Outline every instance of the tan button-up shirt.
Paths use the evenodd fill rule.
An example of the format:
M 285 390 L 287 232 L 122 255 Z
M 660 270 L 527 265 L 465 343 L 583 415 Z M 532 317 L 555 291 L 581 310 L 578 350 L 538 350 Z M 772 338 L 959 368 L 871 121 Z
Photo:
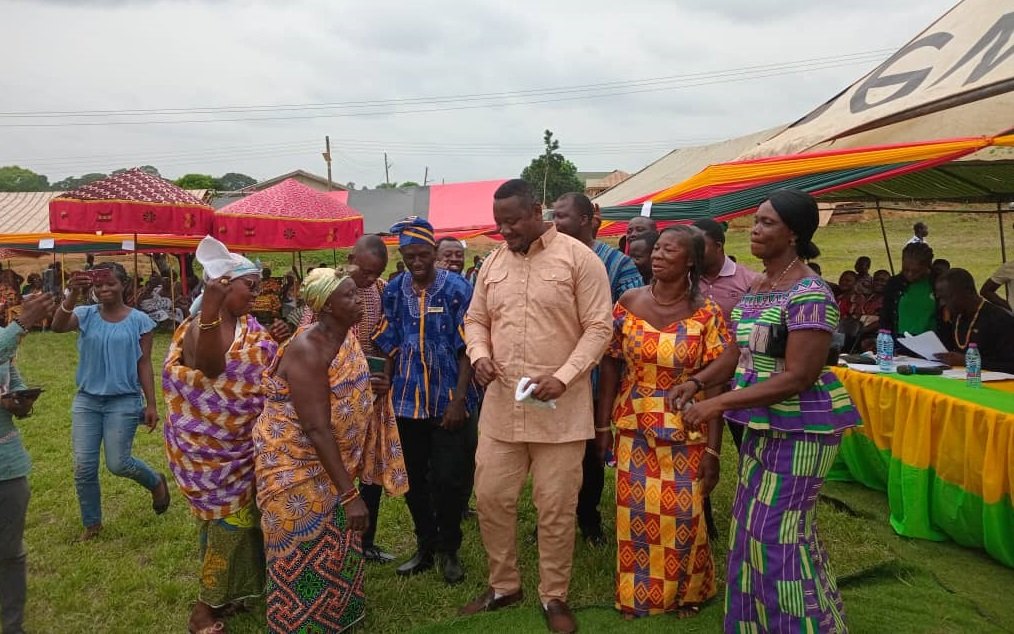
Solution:
M 561 443 L 588 439 L 594 436 L 590 372 L 606 349 L 612 332 L 610 288 L 605 266 L 589 247 L 551 227 L 537 240 L 532 243 L 527 254 L 511 252 L 505 245 L 492 252 L 481 267 L 465 322 L 465 336 L 468 354 L 472 362 L 490 357 L 501 375 L 487 387 L 480 418 L 481 432 L 499 441 Z M 568 386 L 553 410 L 517 403 L 514 397 L 519 378 L 551 374 Z

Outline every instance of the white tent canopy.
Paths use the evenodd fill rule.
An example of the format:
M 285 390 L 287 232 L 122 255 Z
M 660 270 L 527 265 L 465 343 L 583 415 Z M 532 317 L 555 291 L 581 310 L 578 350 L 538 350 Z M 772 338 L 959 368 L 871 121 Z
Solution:
M 916 142 L 925 140 L 1002 134 L 1014 126 L 1014 0 L 963 0 L 871 72 L 828 101 L 785 129 L 739 155 L 740 160 L 826 150 Z

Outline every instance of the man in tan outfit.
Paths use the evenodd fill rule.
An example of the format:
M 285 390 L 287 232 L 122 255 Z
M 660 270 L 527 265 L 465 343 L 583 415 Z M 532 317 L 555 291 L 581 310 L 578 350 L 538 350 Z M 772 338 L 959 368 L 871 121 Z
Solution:
M 607 347 L 611 334 L 611 305 L 609 280 L 601 260 L 587 246 L 547 225 L 529 186 L 520 179 L 505 182 L 494 195 L 494 218 L 505 243 L 484 260 L 465 321 L 467 351 L 478 381 L 486 387 L 476 459 L 475 489 L 480 528 L 489 563 L 489 590 L 460 610 L 465 616 L 518 603 L 523 597 L 517 562 L 517 501 L 529 471 L 533 477 L 533 498 L 537 509 L 540 564 L 540 599 L 550 632 L 574 632 L 578 627 L 566 603 L 572 565 L 577 497 L 582 481 L 582 463 L 587 439 L 594 437 L 590 373 Z M 531 396 L 541 402 L 555 401 L 555 409 L 515 401 L 515 388 L 522 377 L 530 377 L 537 387 Z

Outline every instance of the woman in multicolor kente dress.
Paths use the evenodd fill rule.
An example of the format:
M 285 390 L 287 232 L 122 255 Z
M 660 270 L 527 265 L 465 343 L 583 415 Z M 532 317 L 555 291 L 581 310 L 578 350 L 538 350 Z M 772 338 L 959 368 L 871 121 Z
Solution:
M 714 423 L 706 430 L 686 427 L 678 410 L 666 409 L 666 394 L 671 387 L 689 380 L 724 351 L 729 340 L 721 308 L 697 290 L 703 263 L 704 241 L 698 230 L 683 226 L 663 230 L 652 251 L 653 282 L 650 286 L 625 292 L 614 308 L 614 336 L 600 367 L 600 404 L 596 414 L 596 441 L 601 456 L 612 442 L 610 422 L 615 426 L 617 542 L 616 608 L 627 618 L 673 612 L 682 617 L 696 615 L 700 605 L 716 595 L 714 564 L 703 514 L 703 499 L 717 483 L 722 426 Z
M 369 513 L 353 481 L 382 484 L 391 495 L 407 491 L 407 478 L 396 428 L 382 424 L 373 414 L 374 400 L 368 364 L 356 338 L 350 331 L 363 315 L 354 280 L 330 268 L 316 268 L 307 276 L 302 289 L 305 302 L 317 315 L 317 323 L 300 329 L 281 349 L 263 378 L 267 396 L 266 406 L 255 428 L 257 494 L 268 564 L 267 624 L 270 632 L 341 632 L 365 618 L 364 563 L 361 538 L 369 523 Z
M 836 457 L 843 431 L 861 423 L 844 387 L 827 366 L 834 356 L 832 340 L 840 316 L 831 288 L 803 262 L 820 254 L 812 239 L 819 220 L 816 202 L 806 193 L 784 190 L 776 192 L 758 208 L 751 236 L 751 252 L 764 261 L 765 270 L 730 315 L 736 344 L 697 377 L 702 385 L 686 384 L 673 390 L 673 406 L 682 407 L 698 388 L 723 384 L 734 375 L 733 390 L 692 405 L 683 415 L 688 424 L 713 423 L 724 417 L 746 428 L 741 448 L 738 486 L 733 506 L 727 574 L 725 632 L 846 632 L 847 628 L 842 601 L 816 527 L 816 501 L 828 471 Z
M 208 236 L 198 246 L 197 255 L 206 272 L 215 271 L 215 279 L 206 279 L 204 292 L 195 303 L 193 316 L 177 328 L 167 354 L 163 375 L 163 391 L 168 413 L 164 431 L 170 470 L 199 522 L 200 561 L 199 594 L 188 621 L 189 632 L 222 632 L 226 616 L 243 607 L 243 600 L 263 594 L 265 582 L 263 544 L 255 498 L 253 428 L 265 401 L 260 378 L 278 350 L 274 337 L 283 340 L 288 331 L 275 329 L 269 334 L 249 312 L 258 291 L 261 277 L 259 267 L 242 256 L 229 253 L 223 244 Z

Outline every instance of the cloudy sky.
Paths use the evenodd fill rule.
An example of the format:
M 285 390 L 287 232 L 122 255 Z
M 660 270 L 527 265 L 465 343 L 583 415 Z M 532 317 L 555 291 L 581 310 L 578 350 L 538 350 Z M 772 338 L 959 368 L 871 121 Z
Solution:
M 638 169 L 674 147 L 717 141 L 796 119 L 862 76 L 952 6 L 956 0 L 669 0 L 514 2 L 487 0 L 408 2 L 313 0 L 259 1 L 223 0 L 0 0 L 0 57 L 6 61 L 0 77 L 0 165 L 19 164 L 58 180 L 67 176 L 151 163 L 168 176 L 237 171 L 261 179 L 299 168 L 323 174 L 323 136 L 332 138 L 335 181 L 372 186 L 384 181 L 384 151 L 389 155 L 392 181 L 422 181 L 427 166 L 431 182 L 514 177 L 540 149 L 543 129 L 553 129 L 564 153 L 582 170 Z

